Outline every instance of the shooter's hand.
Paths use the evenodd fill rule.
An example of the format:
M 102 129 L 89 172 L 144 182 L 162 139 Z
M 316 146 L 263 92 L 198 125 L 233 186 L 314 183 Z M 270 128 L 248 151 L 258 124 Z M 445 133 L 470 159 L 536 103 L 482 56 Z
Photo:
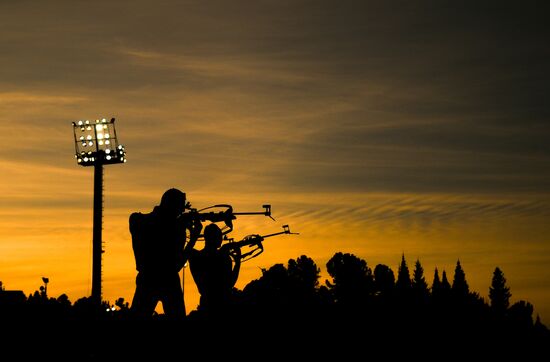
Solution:
M 230 254 L 235 261 L 240 261 L 242 253 L 240 247 L 235 247 L 230 250 Z
M 193 218 L 191 225 L 190 232 L 190 240 L 195 241 L 200 237 L 200 234 L 202 230 L 203 226 L 201 222 L 198 218 Z
M 249 235 L 244 238 L 250 245 L 258 244 L 262 242 L 264 239 L 263 237 L 258 234 L 251 234 L 253 235 Z

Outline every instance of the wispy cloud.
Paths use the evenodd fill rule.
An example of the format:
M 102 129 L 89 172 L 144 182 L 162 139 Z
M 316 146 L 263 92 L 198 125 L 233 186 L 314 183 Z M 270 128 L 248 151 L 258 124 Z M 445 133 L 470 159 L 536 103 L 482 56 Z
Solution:
M 253 80 L 263 82 L 269 81 L 271 82 L 292 84 L 306 82 L 314 80 L 307 74 L 294 72 L 287 68 L 289 64 L 281 61 L 274 61 L 266 57 L 264 59 L 257 57 L 247 59 L 246 55 L 244 56 L 225 56 L 221 54 L 217 57 L 180 54 L 173 54 L 156 51 L 125 48 L 118 48 L 115 53 L 122 56 L 126 56 L 130 62 L 140 66 L 144 66 L 162 69 L 166 68 L 183 72 L 180 77 L 192 76 L 194 74 L 201 76 L 227 78 L 238 81 L 240 83 Z M 192 74 L 190 75 L 185 73 L 186 71 Z

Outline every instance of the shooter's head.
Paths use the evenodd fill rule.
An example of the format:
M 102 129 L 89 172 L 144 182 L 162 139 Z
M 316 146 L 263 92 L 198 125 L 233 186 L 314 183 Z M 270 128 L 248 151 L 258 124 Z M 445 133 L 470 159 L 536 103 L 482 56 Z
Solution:
M 218 248 L 221 246 L 223 239 L 223 235 L 221 230 L 217 224 L 211 223 L 204 228 L 204 234 L 203 232 L 205 243 L 205 247 L 210 248 Z
M 178 189 L 172 188 L 164 192 L 161 198 L 160 205 L 159 205 L 163 213 L 170 215 L 177 216 L 184 212 L 186 201 L 186 194 Z

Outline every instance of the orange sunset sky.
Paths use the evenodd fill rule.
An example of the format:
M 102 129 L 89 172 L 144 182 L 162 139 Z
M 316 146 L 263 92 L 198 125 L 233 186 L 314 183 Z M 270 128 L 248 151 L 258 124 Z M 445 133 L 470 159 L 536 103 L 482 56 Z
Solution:
M 262 204 L 271 204 L 274 221 L 264 216 L 238 216 L 231 236 L 237 239 L 252 233 L 266 234 L 280 231 L 284 223 L 301 235 L 283 235 L 265 240 L 265 253 L 243 264 L 237 288 L 261 276 L 261 269 L 304 255 L 311 257 L 322 271 L 321 284 L 327 279 L 325 263 L 337 252 L 351 253 L 367 261 L 369 268 L 385 263 L 396 273 L 403 253 L 411 270 L 419 258 L 430 285 L 436 267 L 451 278 L 459 258 L 471 289 L 487 299 L 494 267 L 501 267 L 512 293 L 511 301 L 528 300 L 546 325 L 550 320 L 550 179 L 549 24 L 544 13 L 530 2 L 489 6 L 477 2 L 337 1 L 22 1 L 0 0 L 0 279 L 7 290 L 22 290 L 28 295 L 41 287 L 41 276 L 49 277 L 48 296 L 67 294 L 72 302 L 91 294 L 92 248 L 93 168 L 76 165 L 72 121 L 115 117 L 118 139 L 126 148 L 128 163 L 104 166 L 103 299 L 113 303 L 119 297 L 132 300 L 136 273 L 127 219 L 133 211 L 150 212 L 166 189 L 176 187 L 186 192 L 190 202 L 198 209 L 216 204 L 231 204 L 236 212 L 262 211 Z M 195 308 L 199 299 L 188 269 L 184 274 L 187 311 Z

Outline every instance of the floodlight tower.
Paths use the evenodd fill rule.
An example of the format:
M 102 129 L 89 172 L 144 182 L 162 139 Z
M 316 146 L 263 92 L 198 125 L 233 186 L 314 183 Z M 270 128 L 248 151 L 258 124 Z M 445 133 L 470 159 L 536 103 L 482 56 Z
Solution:
M 108 120 L 104 118 L 93 121 L 81 120 L 73 123 L 75 146 L 75 157 L 78 165 L 85 166 L 94 166 L 94 185 L 93 218 L 92 285 L 91 297 L 94 302 L 100 303 L 102 294 L 102 255 L 103 251 L 102 244 L 102 223 L 103 201 L 103 165 L 108 164 L 124 163 L 127 161 L 124 146 L 118 143 L 115 128 L 115 119 Z

